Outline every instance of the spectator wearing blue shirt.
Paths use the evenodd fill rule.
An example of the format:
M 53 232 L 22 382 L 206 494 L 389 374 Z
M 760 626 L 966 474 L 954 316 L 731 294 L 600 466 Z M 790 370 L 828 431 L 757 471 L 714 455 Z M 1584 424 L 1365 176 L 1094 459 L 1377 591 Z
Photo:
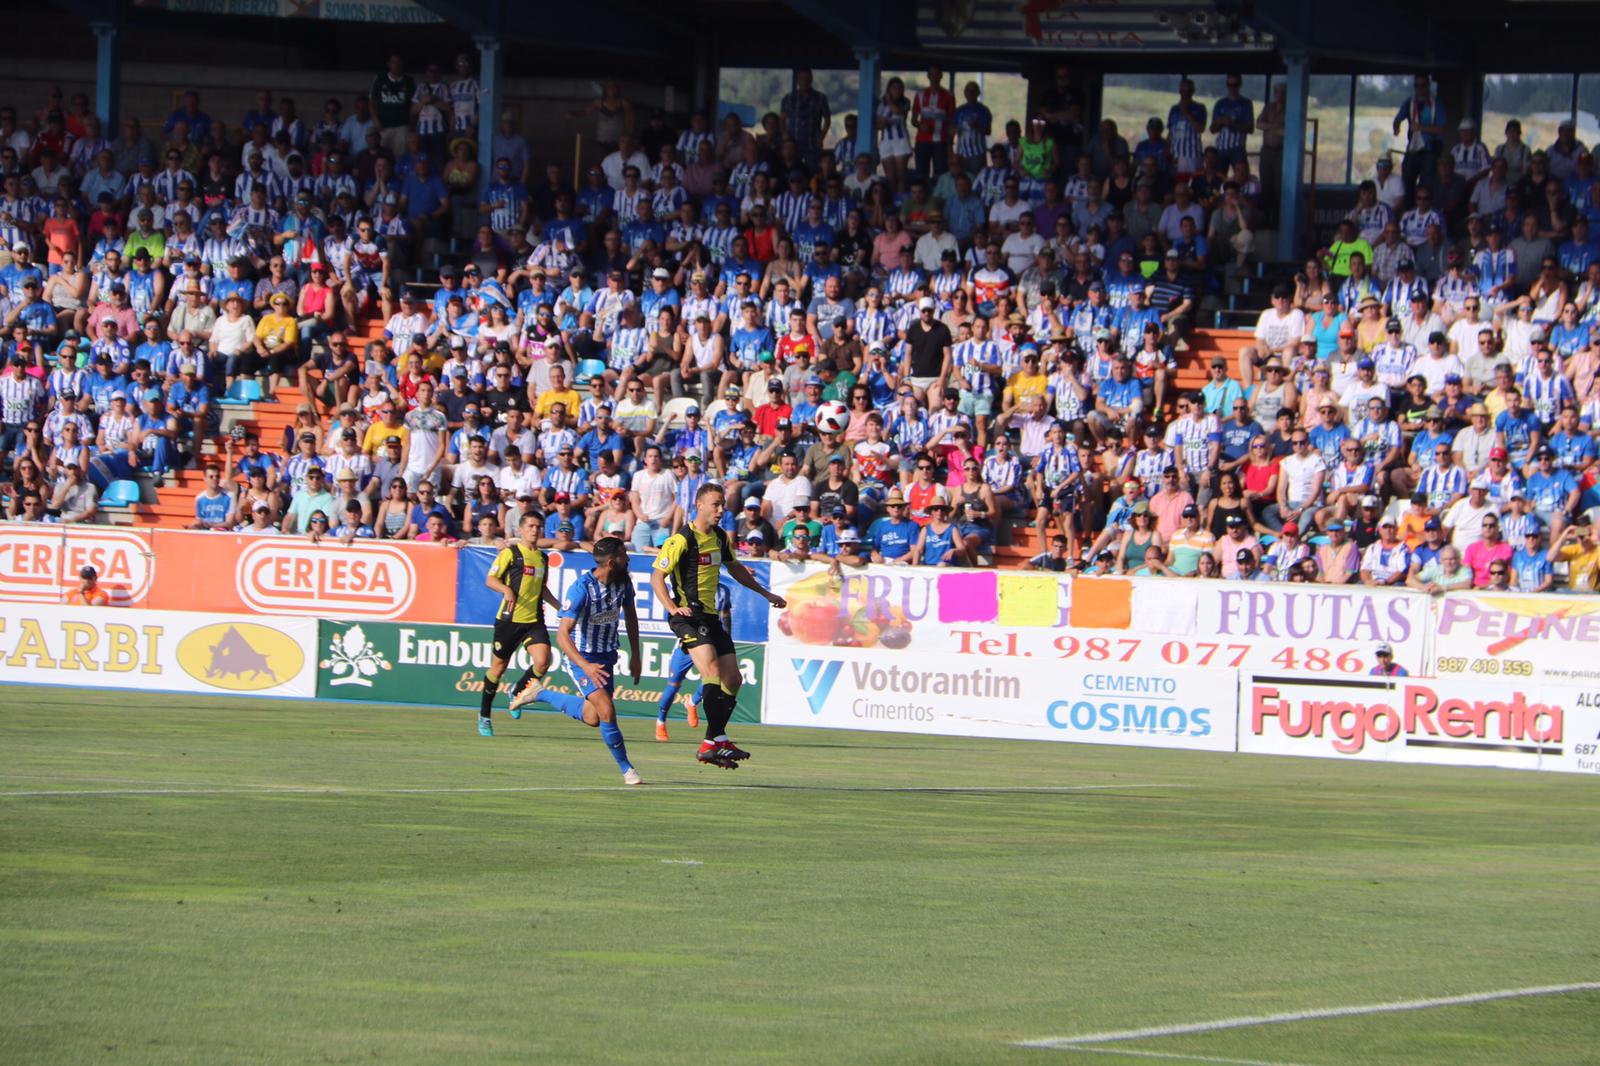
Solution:
M 1144 409 L 1143 387 L 1141 382 L 1131 374 L 1131 361 L 1119 354 L 1113 362 L 1112 375 L 1096 386 L 1096 408 L 1090 417 L 1091 430 L 1098 436 L 1104 437 L 1113 429 L 1122 429 L 1138 418 Z
M 1447 130 L 1445 110 L 1434 97 L 1430 78 L 1426 73 L 1415 76 L 1413 94 L 1399 106 L 1393 119 L 1392 132 L 1397 136 L 1401 135 L 1402 126 L 1406 127 L 1407 150 L 1402 163 L 1402 184 L 1405 189 L 1414 189 L 1420 177 L 1432 178 Z
M 612 412 L 608 404 L 597 407 L 594 425 L 579 437 L 576 447 L 587 455 L 589 469 L 598 471 L 602 453 L 610 453 L 620 466 L 624 449 L 623 437 L 612 426 Z
M 163 126 L 163 135 L 170 139 L 176 126 L 181 121 L 187 128 L 188 139 L 193 143 L 200 144 L 208 140 L 212 129 L 212 119 L 208 114 L 200 110 L 197 91 L 189 90 L 183 94 L 181 106 L 170 113 Z
M 1538 524 L 1532 524 L 1525 533 L 1525 545 L 1514 552 L 1510 562 L 1513 578 L 1513 586 L 1518 592 L 1539 593 L 1551 591 L 1554 585 L 1554 567 L 1541 545 L 1541 531 Z
M 233 527 L 235 515 L 235 504 L 232 494 L 223 490 L 221 482 L 221 470 L 214 465 L 206 466 L 204 474 L 204 490 L 194 498 L 195 523 L 189 528 L 199 530 L 228 531 Z
M 192 440 L 189 453 L 198 456 L 200 440 L 211 432 L 212 398 L 210 388 L 199 377 L 197 364 L 190 360 L 179 366 L 180 378 L 171 388 L 168 398 L 168 411 L 177 424 L 177 441 L 189 436 Z
M 906 517 L 906 500 L 897 487 L 890 491 L 884 502 L 886 514 L 873 522 L 867 532 L 866 541 L 870 548 L 872 561 L 878 563 L 906 563 L 910 561 L 910 553 L 922 529 L 915 522 Z
M 641 200 L 637 207 L 637 216 L 622 227 L 621 233 L 624 245 L 631 254 L 636 255 L 642 250 L 646 242 L 653 242 L 658 249 L 665 243 L 666 235 L 665 227 L 654 217 L 653 207 L 649 200 Z
M 1206 412 L 1216 416 L 1220 419 L 1226 418 L 1236 409 L 1238 402 L 1244 399 L 1243 390 L 1239 383 L 1229 378 L 1227 372 L 1227 360 L 1221 356 L 1214 356 L 1210 362 L 1209 379 L 1201 389 Z
M 480 213 L 488 215 L 491 228 L 500 233 L 505 234 L 527 229 L 531 198 L 528 189 L 513 177 L 509 159 L 503 158 L 496 161 L 492 182 L 486 184 L 479 207 Z M 569 239 L 568 246 L 573 246 Z
M 564 493 L 558 493 L 555 498 L 555 509 L 545 516 L 541 547 L 548 547 L 555 541 L 562 526 L 569 526 L 572 540 L 577 541 L 584 539 L 584 515 L 576 510 L 570 498 Z
M 432 162 L 424 153 L 416 158 L 414 170 L 403 179 L 401 186 L 401 209 L 417 238 L 439 235 L 438 229 L 448 219 L 450 211 L 449 192 L 445 182 L 432 170 Z
M 657 267 L 652 271 L 650 288 L 641 295 L 639 304 L 646 322 L 651 323 L 657 321 L 659 311 L 663 308 L 671 308 L 676 312 L 681 306 L 681 297 L 677 289 L 672 287 L 672 273 L 665 268 Z
M 954 177 L 954 194 L 943 201 L 947 230 L 965 245 L 984 225 L 987 218 L 987 209 L 982 197 L 973 190 L 972 181 L 968 174 L 964 173 Z
M 1494 428 L 1514 468 L 1522 469 L 1531 461 L 1534 452 L 1542 442 L 1543 429 L 1537 414 L 1523 406 L 1523 398 L 1520 390 L 1513 388 L 1507 391 L 1507 406 L 1495 420 Z
M 1248 458 L 1250 442 L 1265 434 L 1264 427 L 1252 417 L 1248 403 L 1241 397 L 1234 402 L 1232 411 L 1226 419 L 1220 423 L 1219 432 L 1221 444 L 1219 458 L 1221 471 L 1236 470 Z
M 1570 239 L 1562 243 L 1558 250 L 1558 258 L 1563 269 L 1579 278 L 1585 274 L 1590 263 L 1600 261 L 1600 240 L 1591 239 L 1589 222 L 1586 216 L 1578 213 L 1572 224 Z M 1575 203 L 1584 203 L 1588 199 L 1584 198 L 1574 198 Z
M 1540 445 L 1535 454 L 1536 469 L 1526 479 L 1526 494 L 1539 518 L 1550 526 L 1553 536 L 1558 536 L 1578 507 L 1582 490 L 1570 470 L 1556 466 L 1557 453 L 1550 445 Z
M 1580 476 L 1596 462 L 1597 451 L 1594 439 L 1581 426 L 1579 410 L 1575 404 L 1569 404 L 1563 408 L 1556 431 L 1550 438 L 1548 444 L 1555 450 L 1557 465 L 1573 472 L 1575 476 Z

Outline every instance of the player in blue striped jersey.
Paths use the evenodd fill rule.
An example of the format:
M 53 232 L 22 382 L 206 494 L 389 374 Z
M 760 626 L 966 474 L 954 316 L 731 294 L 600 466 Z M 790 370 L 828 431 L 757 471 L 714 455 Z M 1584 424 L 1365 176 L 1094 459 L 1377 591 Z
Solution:
M 596 542 L 593 551 L 595 569 L 580 576 L 567 592 L 559 615 L 556 642 L 566 659 L 566 668 L 578 691 L 577 695 L 551 691 L 536 680 L 516 695 L 512 702 L 513 710 L 540 701 L 573 719 L 598 729 L 628 785 L 642 784 L 642 779 L 629 760 L 622 735 L 617 725 L 613 690 L 620 649 L 619 629 L 625 626 L 630 646 L 631 679 L 635 686 L 640 681 L 641 647 L 634 592 L 624 543 L 617 537 L 605 537 Z

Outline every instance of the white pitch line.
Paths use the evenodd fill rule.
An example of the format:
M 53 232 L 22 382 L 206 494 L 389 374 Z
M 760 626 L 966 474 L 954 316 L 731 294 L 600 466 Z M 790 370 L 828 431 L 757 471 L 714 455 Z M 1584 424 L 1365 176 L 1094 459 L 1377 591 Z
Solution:
M 1180 1060 L 1216 1064 L 1220 1066 L 1304 1066 L 1304 1064 L 1272 1061 L 1239 1059 L 1200 1055 L 1167 1053 L 1134 1049 L 1104 1048 L 1081 1046 L 1071 1046 L 1064 1049 L 1076 1052 L 1147 1058 L 1154 1058 Z
M 1186 1035 L 1277 1024 L 1402 1012 L 1472 1004 L 1508 999 L 1565 994 L 1574 992 L 1600 990 L 1600 982 L 1577 983 L 1507 989 L 1454 996 L 1320 1009 L 1271 1015 L 1239 1017 L 1203 1022 L 1016 1042 L 1023 1047 L 1083 1050 L 1080 1045 L 1104 1044 L 1159 1037 Z
M 647 785 L 642 788 L 635 786 L 535 786 L 412 788 L 372 788 L 333 786 L 268 786 L 241 788 L 54 790 L 0 791 L 0 798 L 115 796 L 206 795 L 368 795 L 621 792 L 788 791 L 887 793 L 946 793 L 1067 794 L 1099 790 L 1186 788 L 1194 786 L 1162 783 L 1103 784 L 1076 786 L 930 786 L 874 787 L 785 785 L 755 782 L 747 785 Z

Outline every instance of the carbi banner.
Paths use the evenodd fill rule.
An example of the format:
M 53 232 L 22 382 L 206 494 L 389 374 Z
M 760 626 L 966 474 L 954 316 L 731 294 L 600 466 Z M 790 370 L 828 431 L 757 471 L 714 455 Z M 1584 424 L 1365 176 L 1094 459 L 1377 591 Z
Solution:
M 989 660 L 930 652 L 883 653 L 873 648 L 770 648 L 764 721 L 773 724 L 943 735 L 1235 751 L 1237 676 L 1232 670 L 1107 667 L 1082 662 L 1066 664 L 1017 658 Z
M 1536 682 L 1600 683 L 1600 597 L 1589 595 L 1540 596 L 1491 593 L 1451 593 L 1439 600 L 1434 672 L 1443 677 L 1462 676 L 1491 679 L 1498 676 L 1532 679 Z
M 486 546 L 460 549 L 456 595 L 455 622 L 467 624 L 491 624 L 501 600 L 483 584 L 497 551 Z M 723 573 L 722 582 L 729 595 L 732 614 L 732 636 L 737 641 L 762 642 L 767 639 L 769 606 L 761 597 L 733 582 Z M 670 631 L 664 606 L 657 602 L 651 587 L 650 574 L 655 555 L 630 553 L 629 561 L 642 633 L 668 635 Z M 550 552 L 551 591 L 559 600 L 581 574 L 594 566 L 593 555 L 587 552 Z M 755 577 L 764 582 L 768 580 L 767 563 L 750 560 L 747 564 Z
M 922 651 L 997 659 L 1034 659 L 1143 668 L 1197 667 L 1359 676 L 1370 672 L 1376 644 L 1391 643 L 1398 663 L 1412 673 L 1423 673 L 1426 662 L 1430 598 L 1422 593 L 1356 587 L 1128 578 L 1089 578 L 1040 573 L 873 566 L 833 576 L 822 566 L 772 563 L 773 588 L 790 601 L 785 611 L 773 611 L 768 636 L 774 648 L 856 647 L 886 651 Z

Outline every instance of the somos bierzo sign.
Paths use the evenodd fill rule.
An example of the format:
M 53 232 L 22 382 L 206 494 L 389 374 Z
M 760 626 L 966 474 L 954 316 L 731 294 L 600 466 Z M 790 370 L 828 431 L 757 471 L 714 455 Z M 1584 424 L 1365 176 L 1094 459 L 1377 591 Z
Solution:
M 491 654 L 492 628 L 475 626 L 416 625 L 360 621 L 321 622 L 317 659 L 317 693 L 320 698 L 477 708 Z M 626 653 L 615 671 L 617 706 L 621 714 L 653 717 L 667 679 L 668 665 L 677 641 L 670 637 L 642 636 L 641 682 L 632 684 Z M 758 722 L 766 652 L 761 645 L 738 644 L 743 682 L 734 721 Z M 549 679 L 553 690 L 571 693 L 576 691 L 559 652 Z M 528 666 L 527 653 L 519 649 L 501 683 L 505 693 Z M 698 677 L 692 671 L 678 694 L 675 718 L 682 720 L 681 703 L 698 688 Z
M 1571 687 L 1477 679 L 1384 679 L 1328 681 L 1322 679 L 1255 675 L 1245 679 L 1239 718 L 1239 751 L 1250 753 L 1591 773 L 1600 773 L 1600 692 Z

